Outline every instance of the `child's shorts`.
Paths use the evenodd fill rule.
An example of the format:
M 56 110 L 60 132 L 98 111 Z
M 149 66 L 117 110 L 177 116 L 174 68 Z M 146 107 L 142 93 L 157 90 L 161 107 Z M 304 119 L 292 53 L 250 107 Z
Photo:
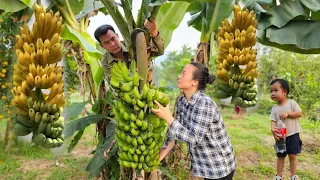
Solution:
M 299 133 L 286 137 L 286 147 L 287 151 L 284 153 L 277 153 L 277 156 L 280 157 L 286 157 L 287 154 L 296 154 L 294 155 L 301 153 L 302 142 L 300 138 Z

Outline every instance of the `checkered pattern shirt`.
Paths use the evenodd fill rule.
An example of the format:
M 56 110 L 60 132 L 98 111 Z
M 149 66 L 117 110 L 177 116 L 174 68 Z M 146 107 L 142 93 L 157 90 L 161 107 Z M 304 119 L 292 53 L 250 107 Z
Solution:
M 196 91 L 192 96 L 190 101 L 188 103 L 185 96 L 181 96 L 178 100 L 176 117 L 169 129 L 168 137 L 164 145 L 164 147 L 172 140 L 181 140 L 187 144 L 191 157 L 191 163 L 194 176 L 206 178 L 216 179 L 224 177 L 230 174 L 235 168 L 235 160 L 234 151 L 229 139 L 219 110 L 214 102 L 210 98 L 200 91 Z

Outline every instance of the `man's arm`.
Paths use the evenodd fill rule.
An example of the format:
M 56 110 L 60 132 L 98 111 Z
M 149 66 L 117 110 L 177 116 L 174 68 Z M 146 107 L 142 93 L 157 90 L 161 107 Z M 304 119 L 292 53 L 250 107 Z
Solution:
M 163 55 L 164 53 L 164 43 L 158 31 L 155 20 L 150 20 L 150 21 L 146 19 L 144 24 L 146 28 L 150 34 L 152 41 L 154 45 L 157 49 L 157 51 L 151 51 L 151 56 L 156 56 Z

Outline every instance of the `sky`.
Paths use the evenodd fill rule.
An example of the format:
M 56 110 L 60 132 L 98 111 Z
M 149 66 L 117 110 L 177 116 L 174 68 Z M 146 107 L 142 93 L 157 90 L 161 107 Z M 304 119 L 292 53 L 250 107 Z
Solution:
M 175 51 L 180 50 L 183 45 L 185 44 L 194 49 L 196 49 L 198 43 L 200 39 L 200 32 L 191 27 L 188 27 L 187 22 L 190 18 L 190 15 L 187 13 L 178 27 L 173 33 L 171 42 L 165 50 L 166 51 Z M 91 35 L 93 39 L 95 39 L 93 34 L 94 34 L 95 29 L 104 24 L 109 24 L 113 26 L 120 36 L 122 36 L 121 35 L 115 24 L 112 19 L 111 16 L 105 16 L 103 13 L 99 12 L 100 13 L 96 16 L 90 18 L 90 22 L 87 32 Z M 134 0 L 133 7 L 133 15 L 136 19 L 138 11 L 139 7 L 140 9 L 141 0 Z

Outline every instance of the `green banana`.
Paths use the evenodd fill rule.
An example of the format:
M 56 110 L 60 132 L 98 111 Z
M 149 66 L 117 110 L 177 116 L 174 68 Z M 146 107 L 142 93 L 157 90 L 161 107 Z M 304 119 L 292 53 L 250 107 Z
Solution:
M 18 122 L 24 126 L 28 128 L 30 128 L 34 126 L 36 124 L 34 120 L 33 122 L 29 117 L 27 117 L 17 114 L 16 117 L 17 122 Z

